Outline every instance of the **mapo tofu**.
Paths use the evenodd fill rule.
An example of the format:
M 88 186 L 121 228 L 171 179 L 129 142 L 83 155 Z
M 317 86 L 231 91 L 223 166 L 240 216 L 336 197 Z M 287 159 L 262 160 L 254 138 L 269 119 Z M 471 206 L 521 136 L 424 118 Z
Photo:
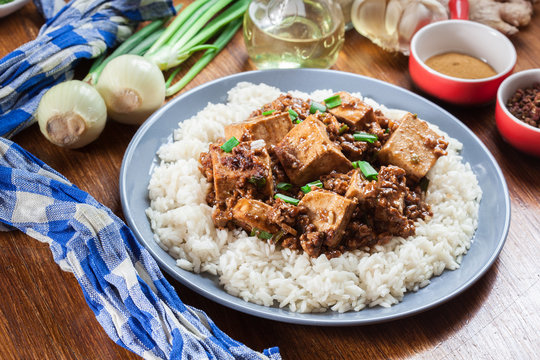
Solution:
M 234 221 L 249 233 L 262 230 L 270 234 L 276 234 L 279 230 L 278 226 L 270 221 L 269 215 L 272 211 L 272 207 L 260 201 L 246 198 L 241 198 L 232 209 L 232 214 Z
M 262 115 L 254 117 L 243 122 L 231 124 L 225 127 L 225 138 L 228 139 L 234 136 L 236 139 L 243 141 L 248 141 L 261 139 L 264 140 L 267 146 L 276 145 L 289 131 L 293 126 L 289 112 L 273 112 L 268 115 Z
M 304 196 L 298 205 L 305 207 L 305 213 L 309 220 L 309 223 L 314 225 L 314 231 L 318 232 L 323 234 L 323 240 L 321 245 L 325 245 L 329 248 L 333 248 L 337 246 L 341 240 L 347 225 L 351 217 L 355 204 L 354 202 L 344 197 L 329 191 L 320 190 L 311 191 Z
M 294 184 L 300 185 L 317 178 L 333 170 L 345 172 L 352 168 L 351 162 L 345 157 L 341 151 L 329 138 L 324 124 L 312 115 L 294 127 L 275 148 L 275 152 L 287 175 Z
M 210 146 L 209 151 L 200 155 L 201 171 L 211 184 L 207 199 L 208 204 L 214 206 L 213 219 L 216 226 L 222 228 L 240 227 L 250 234 L 294 251 L 303 251 L 313 258 L 323 254 L 329 257 L 338 256 L 345 251 L 372 246 L 382 243 L 393 236 L 407 236 L 415 234 L 414 221 L 432 216 L 429 207 L 424 201 L 420 181 L 438 158 L 445 154 L 446 141 L 413 115 L 408 113 L 398 124 L 347 93 L 340 92 L 341 107 L 335 106 L 325 111 L 311 111 L 311 100 L 303 100 L 285 95 L 251 113 L 254 117 L 225 128 L 225 139 Z M 232 148 L 223 149 L 221 145 L 226 140 L 234 140 Z M 299 117 L 292 123 L 289 112 L 293 108 Z
M 251 146 L 256 142 L 244 142 L 233 148 L 230 153 L 226 152 L 219 146 L 211 145 L 210 150 L 215 196 L 217 202 L 223 202 L 232 197 L 238 192 L 245 193 L 249 193 L 251 197 L 258 198 L 264 198 L 272 195 L 273 183 L 270 162 L 270 158 L 264 144 L 261 146 Z
M 372 107 L 368 105 L 358 98 L 354 97 L 346 92 L 342 91 L 335 94 L 340 96 L 341 104 L 338 106 L 328 109 L 328 112 L 333 115 L 339 120 L 345 123 L 349 126 L 355 129 L 362 129 L 366 124 L 374 121 L 374 116 Z
M 434 164 L 439 157 L 446 154 L 447 143 L 436 132 L 429 128 L 427 123 L 417 118 L 418 116 L 408 113 L 402 118 L 398 127 L 381 149 L 378 155 L 380 161 L 385 164 L 392 164 L 400 167 L 404 169 L 411 180 L 419 180 L 424 177 Z

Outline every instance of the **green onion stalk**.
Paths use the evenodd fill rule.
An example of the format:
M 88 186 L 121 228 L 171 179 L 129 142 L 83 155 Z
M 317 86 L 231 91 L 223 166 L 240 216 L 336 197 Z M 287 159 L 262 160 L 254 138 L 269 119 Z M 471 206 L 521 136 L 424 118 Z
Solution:
M 204 0 L 197 0 L 191 4 L 172 21 L 168 28 L 144 56 L 158 65 L 160 69 L 167 70 L 179 65 L 189 58 L 194 51 L 205 49 L 205 48 L 217 51 L 218 45 L 214 44 L 214 47 L 205 46 L 206 41 L 213 37 L 222 29 L 230 30 L 232 27 L 225 27 L 235 20 L 241 18 L 246 10 L 250 0 L 238 0 L 231 4 L 232 0 L 220 0 L 216 1 Z
M 93 62 L 88 73 L 84 79 L 84 81 L 92 85 L 96 85 L 101 74 L 106 65 L 112 60 L 118 56 L 126 54 L 143 55 L 150 47 L 161 35 L 165 31 L 164 24 L 168 21 L 168 17 L 164 19 L 155 20 L 132 35 L 120 45 L 108 56 L 104 53 Z M 181 9 L 181 4 L 174 8 L 177 12 Z
M 96 85 L 103 70 L 110 61 L 122 55 L 128 54 L 142 56 L 159 67 L 163 71 L 175 68 L 170 74 L 166 83 L 166 96 L 172 96 L 186 86 L 230 41 L 242 24 L 242 17 L 248 6 L 250 0 L 196 0 L 180 12 L 181 4 L 176 7 L 177 15 L 172 20 L 168 18 L 153 21 L 135 33 L 130 37 L 108 56 L 104 55 L 95 60 L 84 80 L 92 85 Z M 175 77 L 181 70 L 178 66 L 190 57 L 194 52 L 206 51 L 177 83 L 172 84 Z M 213 38 L 213 43 L 206 43 Z

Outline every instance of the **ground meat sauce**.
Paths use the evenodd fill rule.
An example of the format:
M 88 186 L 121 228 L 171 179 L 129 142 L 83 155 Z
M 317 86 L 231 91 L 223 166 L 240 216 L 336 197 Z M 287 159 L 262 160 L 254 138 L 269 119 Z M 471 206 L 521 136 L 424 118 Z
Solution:
M 532 87 L 526 88 L 521 88 L 516 91 L 508 101 L 506 105 L 509 111 L 517 118 L 529 125 L 540 128 L 540 83 L 535 83 Z
M 208 204 L 214 207 L 213 222 L 219 228 L 232 228 L 242 226 L 247 231 L 260 237 L 262 241 L 272 241 L 285 248 L 305 252 L 314 258 L 324 253 L 328 258 L 340 256 L 343 252 L 358 249 L 366 249 L 386 242 L 394 236 L 407 237 L 415 233 L 414 221 L 432 216 L 429 205 L 424 202 L 424 193 L 420 185 L 423 181 L 414 182 L 408 179 L 404 169 L 394 165 L 377 163 L 377 154 L 400 124 L 389 120 L 380 110 L 373 111 L 372 121 L 365 123 L 362 128 L 349 126 L 327 112 L 310 114 L 310 102 L 285 94 L 252 113 L 250 119 L 272 110 L 282 112 L 293 110 L 299 115 L 287 137 L 308 116 L 314 116 L 326 126 L 326 135 L 336 151 L 340 151 L 350 162 L 367 161 L 377 172 L 377 178 L 369 180 L 354 166 L 347 172 L 331 171 L 316 178 L 319 182 L 308 187 L 292 183 L 287 175 L 287 169 L 300 169 L 304 165 L 301 159 L 280 150 L 280 158 L 276 154 L 276 145 L 267 145 L 255 151 L 249 142 L 241 142 L 226 155 L 220 146 L 226 139 L 211 145 L 208 152 L 200 153 L 200 171 L 211 185 L 207 198 Z M 280 228 L 276 233 L 268 234 L 235 218 L 235 206 L 242 197 L 262 202 L 264 212 L 254 218 L 266 222 L 268 229 Z M 221 175 L 216 173 L 214 162 L 218 157 L 220 166 L 231 172 L 228 197 L 216 196 L 216 188 Z M 331 204 L 321 203 L 316 211 L 311 211 L 302 201 L 308 192 L 315 192 L 310 196 L 335 194 L 336 202 Z M 427 137 L 425 145 L 439 156 L 445 155 L 447 143 L 440 138 Z M 259 184 L 272 181 L 272 194 L 281 194 L 300 201 L 295 205 L 268 194 Z M 356 140 L 354 134 L 360 132 L 377 136 L 373 142 Z M 317 202 L 311 201 L 312 206 L 317 206 Z M 352 189 L 356 180 L 357 189 Z

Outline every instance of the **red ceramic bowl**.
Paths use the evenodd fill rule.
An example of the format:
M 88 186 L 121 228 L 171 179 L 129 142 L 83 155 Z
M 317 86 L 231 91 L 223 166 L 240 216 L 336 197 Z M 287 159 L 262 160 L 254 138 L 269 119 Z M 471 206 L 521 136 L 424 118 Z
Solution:
M 503 81 L 498 90 L 495 114 L 496 124 L 503 138 L 509 143 L 518 149 L 529 154 L 540 157 L 540 129 L 527 124 L 512 115 L 506 106 L 507 101 L 514 94 L 517 89 L 530 87 L 535 83 L 540 82 L 540 68 L 522 71 L 514 74 Z
M 495 98 L 498 87 L 505 78 L 511 74 L 516 62 L 516 52 L 514 46 L 506 36 L 490 27 L 476 22 L 464 20 L 447 20 L 433 23 L 422 28 L 414 35 L 411 41 L 409 63 L 409 71 L 412 79 L 418 87 L 427 93 L 450 103 L 462 105 L 471 105 L 487 103 Z M 464 79 L 448 76 L 433 70 L 425 64 L 426 60 L 435 55 L 447 52 L 456 52 L 466 54 L 486 61 L 498 73 L 494 76 L 480 79 Z

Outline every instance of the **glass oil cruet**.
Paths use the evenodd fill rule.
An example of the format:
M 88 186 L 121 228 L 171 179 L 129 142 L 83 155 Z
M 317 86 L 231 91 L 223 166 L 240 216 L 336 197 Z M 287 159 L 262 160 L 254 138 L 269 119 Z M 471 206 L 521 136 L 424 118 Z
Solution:
M 277 68 L 329 68 L 335 63 L 344 41 L 344 24 L 342 11 L 338 3 L 331 0 L 252 0 L 244 17 L 244 38 L 248 54 L 258 69 Z

